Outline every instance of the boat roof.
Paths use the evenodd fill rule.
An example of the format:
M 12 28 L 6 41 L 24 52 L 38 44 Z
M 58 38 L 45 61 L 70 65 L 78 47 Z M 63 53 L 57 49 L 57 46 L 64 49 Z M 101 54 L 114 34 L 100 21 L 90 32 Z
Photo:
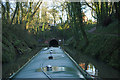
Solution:
M 18 72 L 14 75 L 14 78 L 48 78 L 48 76 L 52 78 L 80 78 L 85 79 L 85 76 L 83 74 L 75 64 L 63 50 L 59 47 L 51 47 L 47 48 L 48 47 L 44 48 L 39 52 L 38 53 L 35 57 L 34 55 L 34 58 L 31 59 L 28 64 L 27 64 Z M 47 67 L 48 65 L 52 67 L 51 68 L 48 72 L 48 67 Z M 48 57 L 51 57 L 49 56 L 53 56 L 53 59 L 48 59 Z M 49 52 L 52 51 L 52 54 Z

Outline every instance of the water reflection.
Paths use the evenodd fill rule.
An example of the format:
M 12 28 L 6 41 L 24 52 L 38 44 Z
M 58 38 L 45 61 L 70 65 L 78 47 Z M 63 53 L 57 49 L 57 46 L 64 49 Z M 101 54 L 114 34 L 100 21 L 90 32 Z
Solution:
M 108 65 L 105 63 L 104 63 L 101 61 L 95 59 L 90 56 L 87 55 L 89 54 L 83 54 L 83 53 L 72 48 L 67 48 L 66 51 L 72 56 L 70 57 L 74 57 L 73 58 L 83 69 L 88 71 L 90 75 L 96 76 L 98 78 L 102 78 L 100 79 L 107 78 L 119 78 L 120 80 L 120 72 L 117 70 L 116 70 L 109 65 Z M 85 65 L 87 65 L 87 69 L 85 69 Z
M 84 70 L 93 77 L 98 77 L 98 69 L 96 69 L 94 65 L 90 63 L 86 62 L 87 63 L 79 63 L 79 64 L 82 68 Z

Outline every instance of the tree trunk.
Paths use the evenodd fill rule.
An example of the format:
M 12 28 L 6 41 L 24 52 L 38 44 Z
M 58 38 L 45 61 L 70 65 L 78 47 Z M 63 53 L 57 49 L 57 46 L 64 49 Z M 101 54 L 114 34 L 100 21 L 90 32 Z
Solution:
M 10 6 L 9 2 L 6 2 L 7 14 L 7 23 L 10 23 Z
M 18 1 L 16 4 L 16 8 L 12 18 L 11 23 L 12 24 L 16 14 L 19 6 L 18 5 Z
M 2 3 L 2 20 L 5 20 L 5 7 Z
M 20 24 L 24 23 L 23 22 L 23 6 L 22 5 L 23 3 L 22 2 L 20 3 L 21 15 Z
M 106 17 L 108 17 L 108 2 L 105 2 L 106 6 L 106 11 L 105 9 L 106 13 L 105 11 L 106 14 Z
M 17 11 L 17 19 L 16 24 L 20 24 L 20 9 L 19 5 L 20 3 L 18 1 L 17 6 L 18 6 Z
M 77 26 L 78 28 L 76 21 L 77 23 L 76 18 L 76 5 L 75 7 L 76 3 L 74 3 L 76 2 L 72 3 L 72 12 L 73 10 L 72 14 L 73 22 L 73 27 L 74 37 L 76 41 L 79 41 L 79 37 L 78 34 L 79 36 L 78 31 Z
M 28 18 L 30 19 L 27 19 L 26 23 L 25 21 L 26 27 L 26 29 L 28 29 L 29 21 L 34 20 L 31 18 L 33 18 L 35 14 L 38 10 L 40 6 L 42 3 L 43 2 L 38 2 L 39 4 L 37 8 L 36 7 L 36 11 L 35 9 L 34 11 L 31 15 L 30 14 Z M 29 13 L 29 12 L 30 11 L 26 12 Z M 36 4 L 36 6 L 37 6 L 37 5 Z
M 115 11 L 115 16 L 118 20 L 119 19 L 119 15 L 120 11 L 119 4 L 120 3 L 116 2 L 114 3 L 116 12 Z
M 83 22 L 81 21 L 83 21 L 82 16 L 81 3 L 77 3 L 76 6 L 77 4 L 77 8 L 78 14 L 77 12 L 78 17 L 79 25 L 81 32 L 85 41 L 85 48 L 89 43 L 89 42 L 86 34 L 83 26 Z

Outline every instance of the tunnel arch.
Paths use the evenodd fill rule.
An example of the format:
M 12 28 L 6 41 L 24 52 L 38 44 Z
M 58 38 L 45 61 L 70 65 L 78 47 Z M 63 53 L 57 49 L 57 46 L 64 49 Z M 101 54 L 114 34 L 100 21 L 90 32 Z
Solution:
M 49 41 L 49 47 L 58 47 L 59 45 L 58 41 L 55 39 L 53 39 Z

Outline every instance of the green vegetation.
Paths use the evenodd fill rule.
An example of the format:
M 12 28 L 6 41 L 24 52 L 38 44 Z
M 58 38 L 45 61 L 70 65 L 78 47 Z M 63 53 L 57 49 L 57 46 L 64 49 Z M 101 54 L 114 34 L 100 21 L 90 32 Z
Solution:
M 120 50 L 119 42 L 120 38 L 117 36 L 119 36 L 118 32 L 120 24 L 120 10 L 119 12 L 120 6 L 120 2 L 114 2 L 114 4 L 111 2 L 101 2 L 101 0 L 98 1 L 100 2 L 83 2 L 85 3 L 77 2 L 66 2 L 61 0 L 49 2 L 44 1 L 46 2 L 39 0 L 41 1 L 35 2 L 14 2 L 12 3 L 8 1 L 9 2 L 1 2 L 2 16 L 1 15 L 2 21 L 2 51 L 3 73 L 3 77 L 8 77 L 19 68 L 31 57 L 36 54 L 37 51 L 42 47 L 48 46 L 48 43 L 51 38 L 61 39 L 61 43 L 68 44 L 70 48 L 71 47 L 76 49 L 82 52 L 83 54 L 90 55 L 95 58 L 103 61 L 114 67 L 119 70 L 120 65 L 119 58 L 119 48 Z M 92 13 L 91 16 L 92 18 L 88 20 L 86 13 L 88 9 Z M 9 65 L 11 68 L 7 67 Z M 94 18 L 94 20 L 91 19 Z
M 119 27 L 120 25 L 118 20 L 116 20 L 112 22 L 112 24 L 107 25 L 109 26 L 97 27 L 97 31 L 96 29 L 97 33 L 99 33 L 110 34 L 114 34 L 119 35 Z
M 10 28 L 13 27 L 13 26 L 11 26 L 3 24 L 2 39 L 2 48 L 3 52 L 2 55 L 3 71 L 3 78 L 8 77 L 11 75 L 23 65 L 34 55 L 42 48 L 37 47 L 38 43 L 36 39 L 35 41 L 34 35 L 33 35 L 22 29 L 21 30 L 21 25 L 15 25 L 14 24 L 14 28 Z
M 82 48 L 84 44 L 84 39 L 83 39 L 79 42 L 79 46 L 78 44 L 77 47 L 78 45 L 77 50 L 80 50 L 81 48 L 82 54 L 84 54 L 89 55 L 93 57 L 98 60 L 101 60 L 106 63 L 119 70 L 120 70 L 119 67 L 120 67 L 119 63 L 120 64 L 119 58 L 118 56 L 120 55 L 119 53 L 120 45 L 119 47 L 120 38 L 118 34 L 118 25 L 119 27 L 120 25 L 118 22 L 119 21 L 116 21 L 114 22 L 109 25 L 105 27 L 99 28 L 99 26 L 97 26 L 98 28 L 94 31 L 90 33 L 91 32 L 87 32 L 88 40 L 89 40 L 89 44 L 86 48 Z M 72 43 L 68 45 L 74 46 L 75 42 L 76 41 L 72 40 L 73 43 Z M 88 24 L 86 27 L 87 28 L 88 26 L 88 30 L 90 30 L 89 28 L 90 26 L 92 30 L 93 27 L 91 27 L 91 25 L 89 26 Z M 117 27 L 115 27 L 116 25 Z M 115 33 L 112 33 L 113 32 Z
M 120 67 L 119 63 L 120 64 L 119 58 L 118 57 L 120 54 L 119 54 L 119 49 L 120 49 L 119 42 L 120 41 L 119 35 L 120 36 L 119 33 L 119 26 L 120 26 L 119 20 L 120 21 L 119 15 L 120 15 L 120 11 L 117 10 L 120 9 L 120 5 L 119 6 L 120 2 L 117 3 L 116 1 L 113 6 L 111 2 L 109 3 L 109 2 L 90 2 L 89 4 L 88 2 L 85 2 L 88 7 L 91 8 L 91 12 L 92 12 L 92 17 L 94 17 L 97 20 L 97 24 L 92 24 L 92 22 L 89 20 L 89 21 L 87 21 L 87 24 L 86 23 L 84 23 L 84 21 L 82 21 L 82 23 L 79 22 L 80 20 L 79 21 L 77 21 L 79 18 L 76 18 L 77 16 L 81 17 L 81 15 L 83 16 L 83 18 L 80 18 L 81 20 L 84 19 L 84 15 L 83 15 L 80 13 L 81 15 L 77 14 L 78 13 L 78 10 L 77 9 L 80 9 L 77 7 L 77 3 L 71 3 L 69 4 L 71 8 L 70 8 L 70 12 L 69 13 L 70 15 L 73 15 L 71 20 L 71 25 L 72 25 L 73 36 L 70 37 L 66 42 L 67 44 L 69 44 L 69 46 L 71 46 L 73 48 L 77 49 L 77 50 L 80 50 L 83 54 L 90 55 L 93 57 L 97 59 L 102 60 L 103 62 L 107 63 L 117 69 L 120 70 L 119 67 Z M 84 3 L 83 4 L 81 3 L 81 5 L 84 5 Z M 79 5 L 79 7 L 81 6 Z M 77 22 L 79 22 L 78 24 Z
M 114 22 L 112 23 L 106 27 L 105 27 L 101 29 L 98 28 L 95 32 L 96 33 L 92 34 L 88 33 L 89 37 L 89 41 L 90 43 L 89 45 L 84 52 L 86 54 L 87 54 L 91 55 L 97 59 L 101 60 L 107 63 L 115 68 L 118 68 L 116 69 L 120 70 L 119 67 L 120 67 L 119 63 L 120 65 L 119 56 L 118 58 L 119 54 L 120 45 L 119 47 L 120 38 L 118 34 L 118 26 L 120 26 L 120 24 L 118 22 Z
M 11 61 L 15 59 L 15 56 L 29 53 L 32 49 L 34 49 L 37 44 L 38 44 L 36 40 L 35 40 L 33 35 L 28 33 L 27 31 L 21 29 L 21 27 L 20 27 L 21 25 L 17 25 L 13 26 L 18 28 L 9 28 L 9 25 L 3 25 L 3 31 L 2 35 L 3 33 L 2 39 L 3 37 L 2 41 L 3 40 L 2 44 L 3 48 L 3 54 L 4 52 L 3 57 L 3 63 L 6 63 Z

